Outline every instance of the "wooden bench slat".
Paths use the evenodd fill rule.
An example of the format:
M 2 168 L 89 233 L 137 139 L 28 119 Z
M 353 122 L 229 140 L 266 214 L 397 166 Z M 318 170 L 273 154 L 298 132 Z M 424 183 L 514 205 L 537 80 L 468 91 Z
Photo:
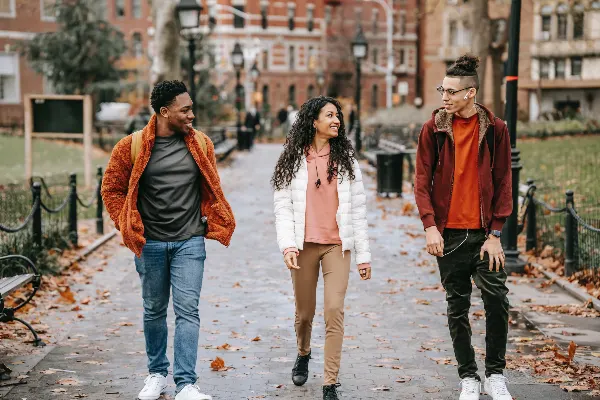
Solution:
M 0 279 L 0 295 L 4 296 L 25 285 L 33 280 L 35 276 L 34 274 L 26 274 L 24 275 L 19 275 L 12 277 L 4 278 Z

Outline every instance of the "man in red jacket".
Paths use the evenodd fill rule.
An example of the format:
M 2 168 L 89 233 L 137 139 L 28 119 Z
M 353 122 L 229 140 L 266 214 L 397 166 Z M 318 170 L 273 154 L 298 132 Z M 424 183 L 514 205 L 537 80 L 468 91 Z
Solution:
M 513 400 L 507 389 L 503 373 L 507 340 L 509 303 L 507 298 L 506 275 L 504 268 L 505 257 L 500 240 L 502 227 L 512 210 L 511 148 L 506 124 L 474 100 L 480 83 L 477 74 L 479 59 L 465 54 L 448 68 L 442 86 L 437 88 L 442 96 L 443 107 L 434 111 L 431 120 L 424 124 L 420 134 L 417 153 L 415 188 L 416 203 L 426 232 L 427 252 L 437 257 L 442 282 L 447 294 L 449 328 L 457 361 L 462 390 L 460 400 L 479 400 L 481 384 L 471 340 L 469 315 L 472 279 L 481 291 L 486 313 L 486 328 L 485 391 L 495 400 Z

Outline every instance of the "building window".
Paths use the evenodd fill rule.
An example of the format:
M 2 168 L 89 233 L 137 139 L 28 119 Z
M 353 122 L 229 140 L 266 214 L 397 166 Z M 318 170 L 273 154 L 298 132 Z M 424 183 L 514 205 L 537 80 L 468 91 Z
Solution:
M 552 11 L 552 7 L 548 5 L 543 7 L 541 11 L 542 22 L 541 26 L 542 32 L 541 40 L 550 40 L 551 36 L 551 31 Z
M 41 12 L 41 19 L 45 21 L 55 21 L 56 17 L 56 0 L 40 0 Z
M 262 96 L 263 106 L 266 105 L 270 104 L 269 99 L 269 86 L 267 85 L 263 85 L 262 92 Z
M 132 56 L 136 58 L 142 58 L 143 54 L 143 46 L 142 37 L 140 33 L 139 32 L 135 32 L 132 36 L 132 46 L 131 48 L 132 52 Z
M 125 0 L 115 0 L 115 16 L 119 18 L 125 16 Z
M 400 35 L 404 36 L 406 33 L 406 16 L 403 12 L 399 17 L 399 31 Z
M 289 70 L 291 71 L 295 70 L 295 46 L 291 46 L 293 45 L 289 46 Z
M 452 46 L 458 46 L 458 25 L 457 21 L 450 21 L 449 26 L 449 45 Z
M 547 79 L 549 78 L 550 68 L 550 61 L 546 59 L 541 59 L 540 62 L 540 79 Z
M 15 0 L 0 0 L 0 17 L 9 17 L 13 18 L 16 17 L 16 13 Z
M 310 33 L 311 32 L 314 30 L 314 6 L 313 4 L 309 4 L 307 10 L 307 18 L 308 20 L 307 25 L 307 29 Z
M 312 46 L 309 46 L 308 49 L 308 69 L 312 71 L 313 70 L 316 68 L 316 62 L 317 62 L 314 49 Z
M 264 31 L 268 28 L 268 1 L 261 1 L 261 26 Z
M 379 53 L 377 48 L 375 48 L 374 47 L 372 56 L 373 58 L 373 71 L 377 71 L 377 67 L 379 64 L 378 55 Z
M 378 90 L 378 84 L 377 86 L 376 84 L 372 86 L 371 104 L 371 108 L 373 109 L 377 109 L 378 107 L 378 95 L 379 97 Z
M 568 7 L 564 4 L 560 4 L 557 8 L 557 38 L 560 40 L 567 40 L 567 15 Z
M 139 19 L 142 17 L 142 13 L 141 6 L 142 8 L 141 0 L 132 0 L 131 3 L 132 14 L 134 18 Z
M 580 3 L 576 3 L 573 8 L 573 39 L 584 39 L 584 6 Z
M 571 60 L 571 76 L 578 77 L 582 76 L 582 57 L 572 57 Z
M 372 9 L 372 33 L 375 35 L 379 34 L 378 33 L 378 28 L 379 10 L 377 9 Z
M 292 2 L 288 2 L 288 26 L 290 31 L 295 29 L 295 18 L 296 4 Z
M 268 71 L 269 67 L 269 53 L 267 49 L 264 49 L 262 53 L 262 70 L 264 71 Z
M 295 108 L 296 102 L 296 89 L 295 85 L 290 85 L 288 91 L 288 104 L 294 106 Z
M 314 85 L 310 84 L 308 87 L 307 91 L 308 99 L 315 97 L 315 89 Z
M 233 22 L 234 28 L 243 29 L 245 26 L 245 19 L 242 17 L 236 14 L 234 14 Z M 242 5 L 235 5 L 234 8 L 241 12 L 244 12 L 246 6 Z
M 405 49 L 400 49 L 398 53 L 399 57 L 398 64 L 401 65 L 405 65 L 406 60 L 405 57 Z
M 566 61 L 563 59 L 557 59 L 559 60 L 555 60 L 555 79 L 564 79 L 565 77 L 565 73 Z
M 18 54 L 14 53 L 0 53 L 0 103 L 20 103 L 20 95 L 18 75 L 19 67 L 19 61 Z

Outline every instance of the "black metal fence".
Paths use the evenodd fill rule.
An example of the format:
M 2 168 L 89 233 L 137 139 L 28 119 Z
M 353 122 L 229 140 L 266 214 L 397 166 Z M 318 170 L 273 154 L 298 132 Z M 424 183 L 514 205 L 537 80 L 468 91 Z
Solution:
M 521 207 L 521 218 L 520 231 L 526 226 L 526 251 L 533 250 L 539 250 L 548 245 L 553 247 L 555 256 L 564 259 L 565 269 L 565 275 L 569 276 L 581 270 L 586 270 L 600 277 L 600 219 L 599 206 L 583 206 L 578 209 L 575 204 L 575 193 L 571 190 L 566 190 L 564 204 L 558 207 L 551 205 L 536 197 L 536 186 L 534 180 L 529 180 L 526 187 L 520 188 L 523 195 L 523 203 Z
M 68 185 L 57 186 L 52 194 L 44 178 L 34 178 L 29 183 L 29 190 L 17 189 L 7 189 L 0 191 L 0 254 L 18 254 L 28 257 L 35 262 L 43 251 L 61 250 L 67 248 L 76 248 L 78 244 L 78 219 L 83 210 L 94 211 L 96 222 L 96 234 L 104 234 L 103 204 L 100 192 L 103 172 L 100 166 L 97 172 L 97 183 L 90 200 L 84 201 L 79 195 L 77 189 L 77 174 L 70 174 Z

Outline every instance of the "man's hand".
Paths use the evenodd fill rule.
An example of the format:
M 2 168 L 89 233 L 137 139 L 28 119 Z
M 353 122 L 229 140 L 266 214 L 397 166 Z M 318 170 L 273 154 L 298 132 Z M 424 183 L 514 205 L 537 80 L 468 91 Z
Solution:
M 444 241 L 441 235 L 436 226 L 431 226 L 426 229 L 426 244 L 427 252 L 432 255 L 439 257 L 443 256 L 444 245 Z
M 482 247 L 480 253 L 480 259 L 483 260 L 485 251 L 489 254 L 489 270 L 493 272 L 495 262 L 496 272 L 500 272 L 500 268 L 504 268 L 505 260 L 505 255 L 501 243 L 500 238 L 490 235 Z
M 294 269 L 298 270 L 300 268 L 297 263 L 297 256 L 296 252 L 292 250 L 285 254 L 284 259 L 286 265 L 290 270 Z

